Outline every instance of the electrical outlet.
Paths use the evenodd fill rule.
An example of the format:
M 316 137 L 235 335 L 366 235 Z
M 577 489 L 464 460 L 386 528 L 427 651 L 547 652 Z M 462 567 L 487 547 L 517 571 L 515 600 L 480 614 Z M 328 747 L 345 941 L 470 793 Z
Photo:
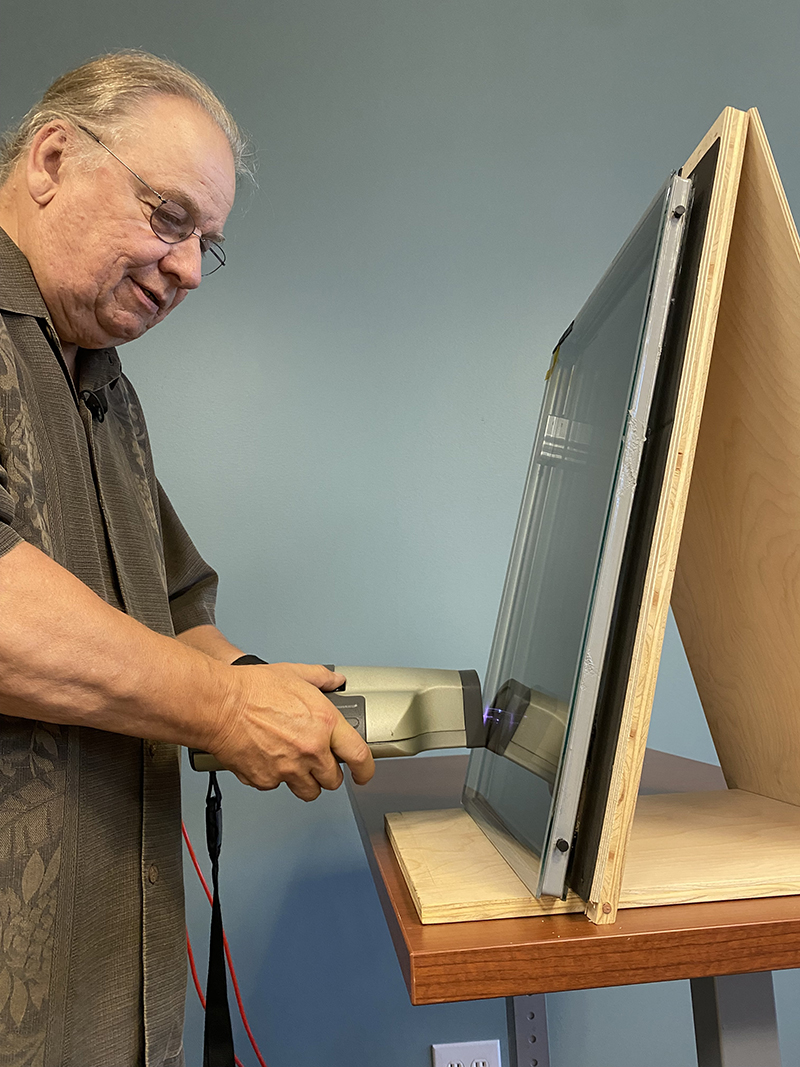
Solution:
M 432 1067 L 502 1067 L 500 1055 L 500 1044 L 499 1040 L 467 1042 L 432 1045 Z

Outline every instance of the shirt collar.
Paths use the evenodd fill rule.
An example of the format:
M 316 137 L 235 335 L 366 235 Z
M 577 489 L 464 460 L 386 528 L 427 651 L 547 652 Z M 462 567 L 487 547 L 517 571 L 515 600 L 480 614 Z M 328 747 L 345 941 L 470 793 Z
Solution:
M 0 309 L 14 313 L 28 315 L 49 320 L 49 315 L 41 293 L 37 285 L 28 261 L 23 253 L 0 227 Z
M 48 311 L 28 261 L 24 254 L 0 227 L 0 310 L 26 315 L 45 320 L 52 325 Z M 115 381 L 121 375 L 121 363 L 115 347 L 94 350 L 79 349 L 78 372 L 81 388 L 98 389 Z
M 80 389 L 96 390 L 108 385 L 113 385 L 120 376 L 122 371 L 121 362 L 115 348 L 105 348 L 107 349 L 89 350 L 79 349 L 78 358 L 78 377 Z

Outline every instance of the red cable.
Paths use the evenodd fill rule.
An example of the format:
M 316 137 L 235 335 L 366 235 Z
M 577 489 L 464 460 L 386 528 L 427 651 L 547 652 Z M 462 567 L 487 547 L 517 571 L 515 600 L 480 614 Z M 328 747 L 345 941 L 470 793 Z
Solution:
M 213 898 L 199 865 L 196 855 L 190 840 L 184 823 L 182 821 L 182 835 L 197 874 L 210 904 L 213 903 Z
M 223 930 L 223 937 L 225 953 L 239 1011 L 242 1021 L 251 1045 L 261 1067 L 267 1066 L 253 1035 L 246 1015 L 227 938 Z M 213 898 L 199 865 L 197 858 L 184 823 L 182 821 L 182 834 L 194 867 L 207 897 L 209 904 L 213 903 Z M 204 1009 L 205 1005 L 195 967 L 187 929 L 187 944 L 191 968 L 196 988 Z M 242 1066 L 237 1057 L 237 1065 Z

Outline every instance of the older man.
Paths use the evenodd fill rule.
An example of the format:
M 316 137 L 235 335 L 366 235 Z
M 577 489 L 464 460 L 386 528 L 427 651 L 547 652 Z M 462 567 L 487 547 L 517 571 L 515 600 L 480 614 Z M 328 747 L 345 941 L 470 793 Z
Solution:
M 344 679 L 316 665 L 230 666 L 242 653 L 214 627 L 215 573 L 201 560 L 155 478 L 142 412 L 113 346 L 135 339 L 164 319 L 223 257 L 222 231 L 232 204 L 243 145 L 233 119 L 206 86 L 179 67 L 137 52 L 103 57 L 61 78 L 6 141 L 0 163 L 0 799 L 0 1064 L 90 1067 L 180 1065 L 184 988 L 178 744 L 209 749 L 244 782 L 266 790 L 284 781 L 305 801 L 342 782 L 335 755 L 349 764 L 358 782 L 371 777 L 369 749 L 322 694 Z

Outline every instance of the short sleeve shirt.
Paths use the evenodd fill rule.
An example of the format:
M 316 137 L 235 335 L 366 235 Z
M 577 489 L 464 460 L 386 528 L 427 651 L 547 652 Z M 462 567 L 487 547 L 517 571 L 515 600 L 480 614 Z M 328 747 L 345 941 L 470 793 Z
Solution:
M 180 830 L 179 754 L 175 746 L 84 728 L 0 716 L 0 1067 L 176 1067 L 182 1063 L 182 1027 L 186 977 Z M 142 408 L 114 349 L 79 352 L 77 384 L 67 374 L 53 326 L 25 256 L 0 229 L 0 557 L 25 540 L 65 567 L 108 603 L 165 636 L 214 621 L 216 575 L 200 557 L 156 479 Z

